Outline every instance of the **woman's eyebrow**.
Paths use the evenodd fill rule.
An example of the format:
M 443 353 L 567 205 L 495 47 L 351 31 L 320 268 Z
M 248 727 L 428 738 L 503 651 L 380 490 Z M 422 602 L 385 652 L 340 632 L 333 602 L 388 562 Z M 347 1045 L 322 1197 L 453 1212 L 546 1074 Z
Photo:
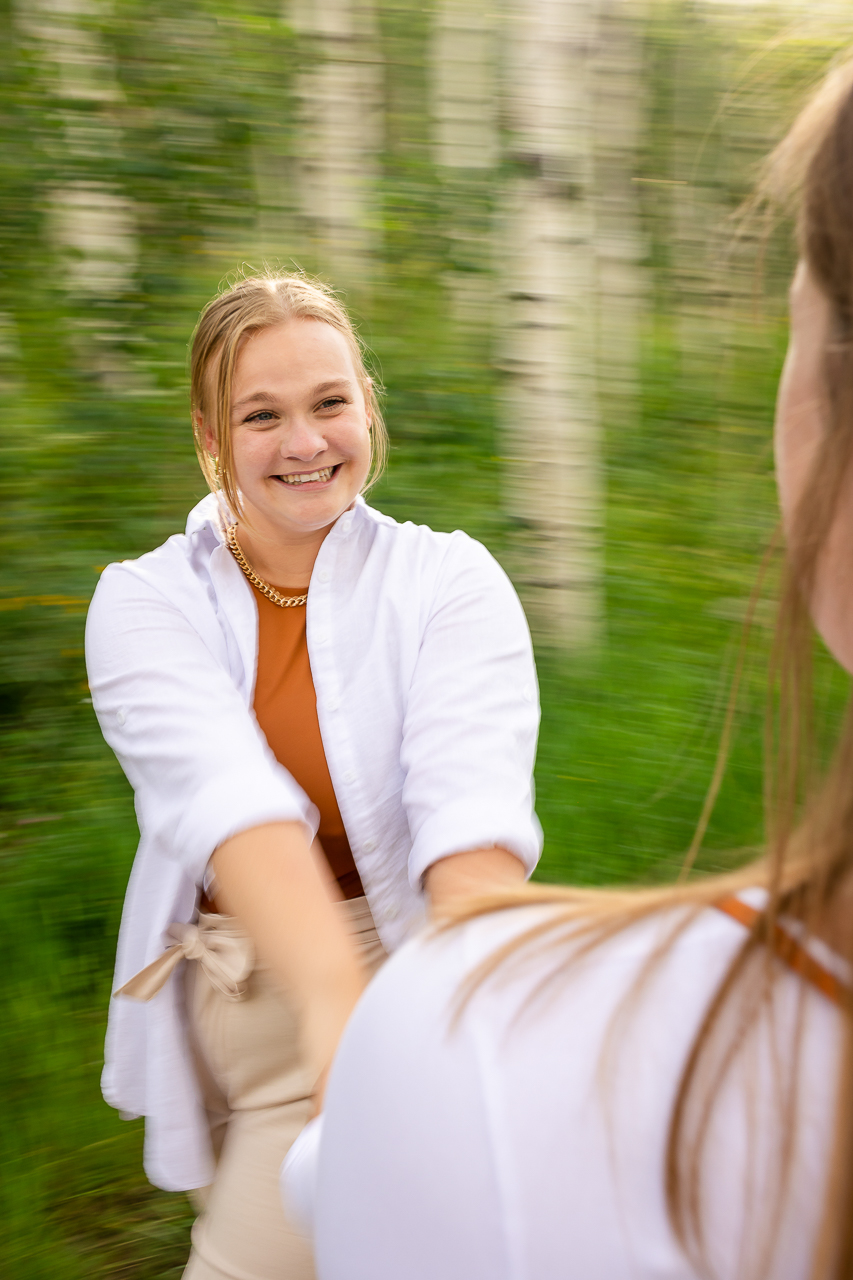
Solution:
M 237 402 L 232 405 L 232 410 L 236 410 L 246 405 L 253 403 L 264 403 L 268 404 L 275 403 L 278 398 L 272 393 L 264 391 L 259 391 Z
M 349 378 L 341 377 L 317 385 L 312 392 L 312 396 L 323 395 L 334 389 L 342 390 L 351 388 L 353 384 Z
M 332 390 L 349 390 L 353 384 L 349 378 L 342 377 L 321 383 L 314 387 L 311 393 L 311 398 L 325 394 Z M 232 411 L 236 411 L 245 406 L 255 403 L 274 404 L 279 398 L 273 393 L 261 390 L 232 404 Z

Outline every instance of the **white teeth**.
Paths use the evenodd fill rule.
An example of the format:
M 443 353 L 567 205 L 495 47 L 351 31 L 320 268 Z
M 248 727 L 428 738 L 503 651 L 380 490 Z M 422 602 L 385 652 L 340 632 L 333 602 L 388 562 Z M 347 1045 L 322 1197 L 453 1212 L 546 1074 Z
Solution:
M 334 467 L 328 467 L 328 468 L 310 473 L 299 473 L 280 477 L 285 484 L 294 485 L 319 481 L 325 481 L 331 478 Z

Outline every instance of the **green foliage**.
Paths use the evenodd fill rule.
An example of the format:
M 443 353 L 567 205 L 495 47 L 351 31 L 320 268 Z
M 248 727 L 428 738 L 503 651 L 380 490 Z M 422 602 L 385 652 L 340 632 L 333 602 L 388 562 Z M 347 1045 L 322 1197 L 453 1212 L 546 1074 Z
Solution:
M 139 1122 L 124 1124 L 97 1093 L 104 1021 L 122 893 L 136 844 L 130 791 L 99 735 L 85 687 L 82 636 L 87 601 L 102 565 L 139 554 L 182 528 L 186 511 L 204 492 L 189 434 L 186 348 L 200 306 L 244 259 L 257 260 L 261 224 L 284 264 L 297 253 L 298 229 L 287 175 L 299 134 L 293 94 L 296 75 L 319 54 L 281 21 L 279 0 L 81 0 L 78 13 L 5 3 L 0 6 L 0 928 L 5 939 L 0 1267 L 10 1280 L 179 1275 L 191 1214 L 183 1199 L 149 1189 L 141 1173 Z M 643 322 L 639 407 L 634 419 L 607 421 L 607 648 L 585 662 L 543 652 L 540 663 L 544 723 L 537 771 L 538 807 L 546 831 L 545 877 L 601 882 L 671 876 L 686 846 L 709 780 L 744 602 L 775 517 L 770 444 L 773 394 L 785 342 L 782 284 L 792 256 L 786 228 L 771 241 L 766 273 L 769 303 L 755 311 L 752 280 L 754 235 L 730 252 L 732 226 L 726 222 L 753 184 L 758 162 L 836 46 L 837 38 L 771 41 L 779 22 L 768 16 L 750 25 L 739 11 L 738 26 L 687 3 L 658 4 L 645 30 L 645 123 L 636 184 L 645 238 L 648 300 Z M 456 327 L 448 318 L 447 272 L 475 277 L 490 270 L 487 241 L 501 179 L 458 175 L 451 180 L 431 163 L 428 117 L 429 12 L 411 0 L 379 5 L 379 46 L 385 66 L 379 233 L 382 245 L 375 286 L 352 297 L 388 389 L 392 465 L 372 501 L 396 517 L 467 529 L 502 557 L 511 534 L 500 508 L 503 465 L 497 432 L 499 377 L 487 325 Z M 768 627 L 759 626 L 747 677 L 740 728 L 704 865 L 720 866 L 760 839 L 760 726 Z M 56 233 L 69 193 L 105 193 L 130 217 L 131 251 L 104 284 L 87 277 L 87 252 Z M 325 269 L 321 251 L 298 249 L 306 268 Z M 830 709 L 839 700 L 838 676 L 824 672 Z

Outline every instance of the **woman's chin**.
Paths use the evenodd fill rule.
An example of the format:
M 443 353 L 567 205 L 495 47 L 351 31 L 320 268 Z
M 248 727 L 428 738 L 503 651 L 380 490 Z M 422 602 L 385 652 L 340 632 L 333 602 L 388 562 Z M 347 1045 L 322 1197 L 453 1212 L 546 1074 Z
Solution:
M 352 505 L 356 495 L 343 490 L 332 483 L 319 487 L 312 487 L 295 494 L 278 492 L 270 496 L 273 500 L 258 504 L 246 502 L 247 512 L 251 521 L 250 509 L 254 508 L 268 523 L 281 529 L 283 533 L 303 532 L 308 533 L 328 528 Z

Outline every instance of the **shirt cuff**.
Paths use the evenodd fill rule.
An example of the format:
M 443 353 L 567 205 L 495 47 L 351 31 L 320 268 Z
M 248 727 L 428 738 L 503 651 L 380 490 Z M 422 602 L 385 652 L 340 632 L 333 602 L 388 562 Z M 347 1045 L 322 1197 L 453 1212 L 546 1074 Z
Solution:
M 409 881 L 415 892 L 421 892 L 423 876 L 430 866 L 444 857 L 470 850 L 497 847 L 506 849 L 523 863 L 527 877 L 532 873 L 540 857 L 543 840 L 542 831 L 535 814 L 519 810 L 518 806 L 508 806 L 493 795 L 462 799 L 442 807 L 427 818 L 418 831 L 409 858 Z
M 319 813 L 302 791 L 287 776 L 262 778 L 236 772 L 213 779 L 197 793 L 180 820 L 172 845 L 181 851 L 180 861 L 189 877 L 198 885 L 203 884 L 209 860 L 216 849 L 225 841 L 240 833 L 256 827 L 278 822 L 297 822 L 303 825 L 308 843 L 313 840 L 319 825 Z

